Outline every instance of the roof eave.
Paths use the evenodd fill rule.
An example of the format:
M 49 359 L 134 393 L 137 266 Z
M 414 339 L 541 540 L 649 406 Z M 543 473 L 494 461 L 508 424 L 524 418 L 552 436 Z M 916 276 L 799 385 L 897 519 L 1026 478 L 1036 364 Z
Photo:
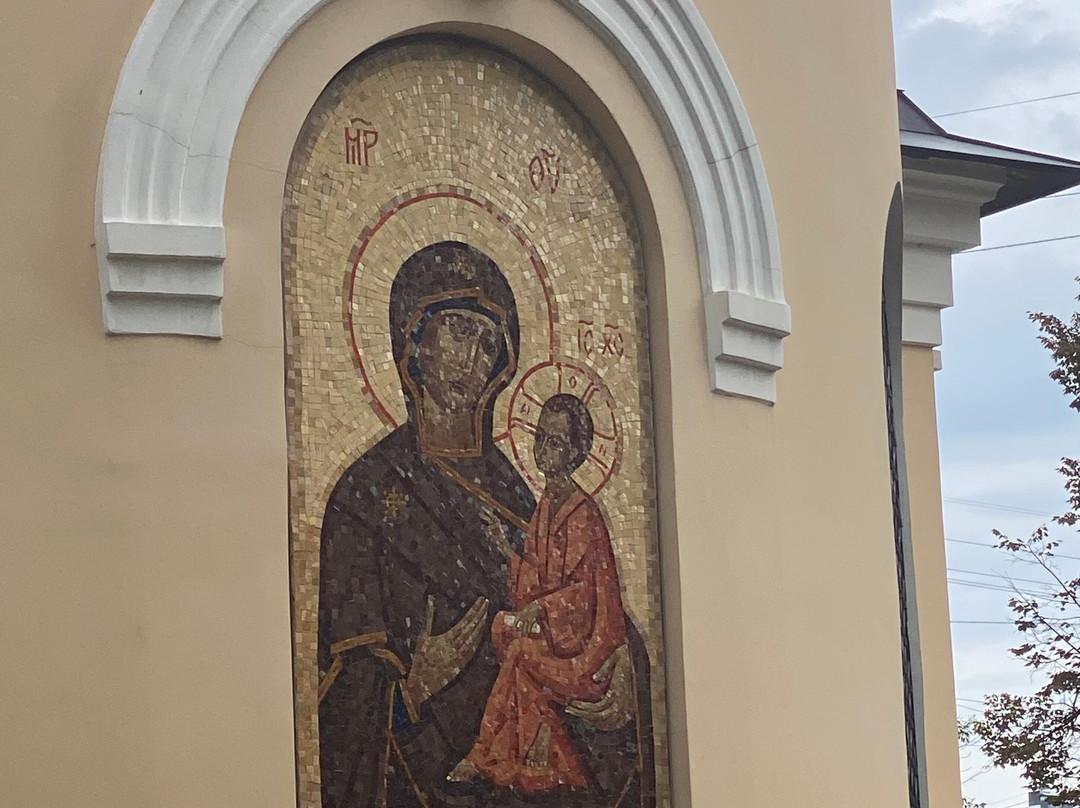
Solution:
M 965 176 L 964 167 L 973 163 L 1000 167 L 1005 172 L 1005 181 L 995 198 L 980 206 L 980 215 L 985 217 L 1080 185 L 1080 163 L 1051 156 L 948 135 L 927 135 L 919 133 L 901 132 L 901 156 L 912 159 L 940 161 L 934 168 L 935 173 L 950 174 L 948 163 L 954 163 L 956 176 Z

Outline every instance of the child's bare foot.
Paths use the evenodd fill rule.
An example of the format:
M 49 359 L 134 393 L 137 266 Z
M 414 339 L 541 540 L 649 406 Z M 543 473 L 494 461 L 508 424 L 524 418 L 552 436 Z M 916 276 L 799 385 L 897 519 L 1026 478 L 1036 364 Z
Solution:
M 473 764 L 467 759 L 462 759 L 447 776 L 447 782 L 464 783 L 470 782 L 478 776 L 479 772 Z
M 534 742 L 527 754 L 525 760 L 525 765 L 530 768 L 537 769 L 546 768 L 549 764 L 549 752 L 551 737 L 551 727 L 545 723 L 541 725 Z

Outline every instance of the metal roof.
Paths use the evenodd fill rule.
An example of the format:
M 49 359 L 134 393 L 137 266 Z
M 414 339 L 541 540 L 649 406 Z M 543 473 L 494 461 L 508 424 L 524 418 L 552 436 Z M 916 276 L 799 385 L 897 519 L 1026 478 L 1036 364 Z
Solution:
M 916 168 L 925 160 L 925 168 L 936 173 L 975 178 L 997 179 L 1004 183 L 995 198 L 981 206 L 981 215 L 986 216 L 1080 185 L 1080 162 L 950 134 L 908 98 L 902 90 L 898 90 L 901 152 L 905 167 Z

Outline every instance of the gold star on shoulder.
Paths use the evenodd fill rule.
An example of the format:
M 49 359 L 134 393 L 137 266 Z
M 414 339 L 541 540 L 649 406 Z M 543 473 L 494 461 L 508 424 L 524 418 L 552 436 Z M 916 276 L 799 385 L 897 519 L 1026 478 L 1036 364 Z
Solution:
M 397 487 L 393 487 L 385 496 L 382 500 L 382 504 L 385 510 L 387 518 L 392 521 L 396 521 L 407 504 L 409 500 L 408 495 L 401 492 Z

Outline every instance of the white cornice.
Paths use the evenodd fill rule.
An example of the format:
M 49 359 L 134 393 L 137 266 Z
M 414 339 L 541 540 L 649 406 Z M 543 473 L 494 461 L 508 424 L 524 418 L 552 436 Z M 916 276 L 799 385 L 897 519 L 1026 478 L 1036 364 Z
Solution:
M 1000 181 L 958 176 L 954 174 L 942 173 L 927 169 L 920 169 L 905 165 L 903 173 L 903 182 L 905 199 L 914 196 L 943 199 L 980 205 L 994 198 L 1004 182 L 1004 172 Z
M 297 26 L 330 0 L 155 0 L 136 36 L 122 70 L 107 123 L 99 176 L 98 244 L 105 327 L 111 333 L 165 333 L 220 337 L 224 252 L 223 203 L 232 145 L 248 98 L 266 66 Z M 775 372 L 783 362 L 781 340 L 790 332 L 790 314 L 783 295 L 776 224 L 760 153 L 734 84 L 708 28 L 691 0 L 559 0 L 608 42 L 646 97 L 669 139 L 693 219 L 700 265 L 712 387 L 718 392 L 775 401 Z
M 1004 177 L 999 181 L 976 179 L 905 167 L 903 173 L 905 242 L 935 246 L 955 252 L 975 247 L 980 243 L 980 207 L 994 198 L 1004 182 Z
M 953 305 L 952 254 L 980 245 L 980 207 L 995 197 L 1004 180 L 996 182 L 916 169 L 906 165 L 903 172 L 904 192 L 904 234 L 902 337 L 904 344 L 933 348 L 942 345 L 941 311 Z M 935 369 L 941 369 L 940 356 L 935 350 Z

